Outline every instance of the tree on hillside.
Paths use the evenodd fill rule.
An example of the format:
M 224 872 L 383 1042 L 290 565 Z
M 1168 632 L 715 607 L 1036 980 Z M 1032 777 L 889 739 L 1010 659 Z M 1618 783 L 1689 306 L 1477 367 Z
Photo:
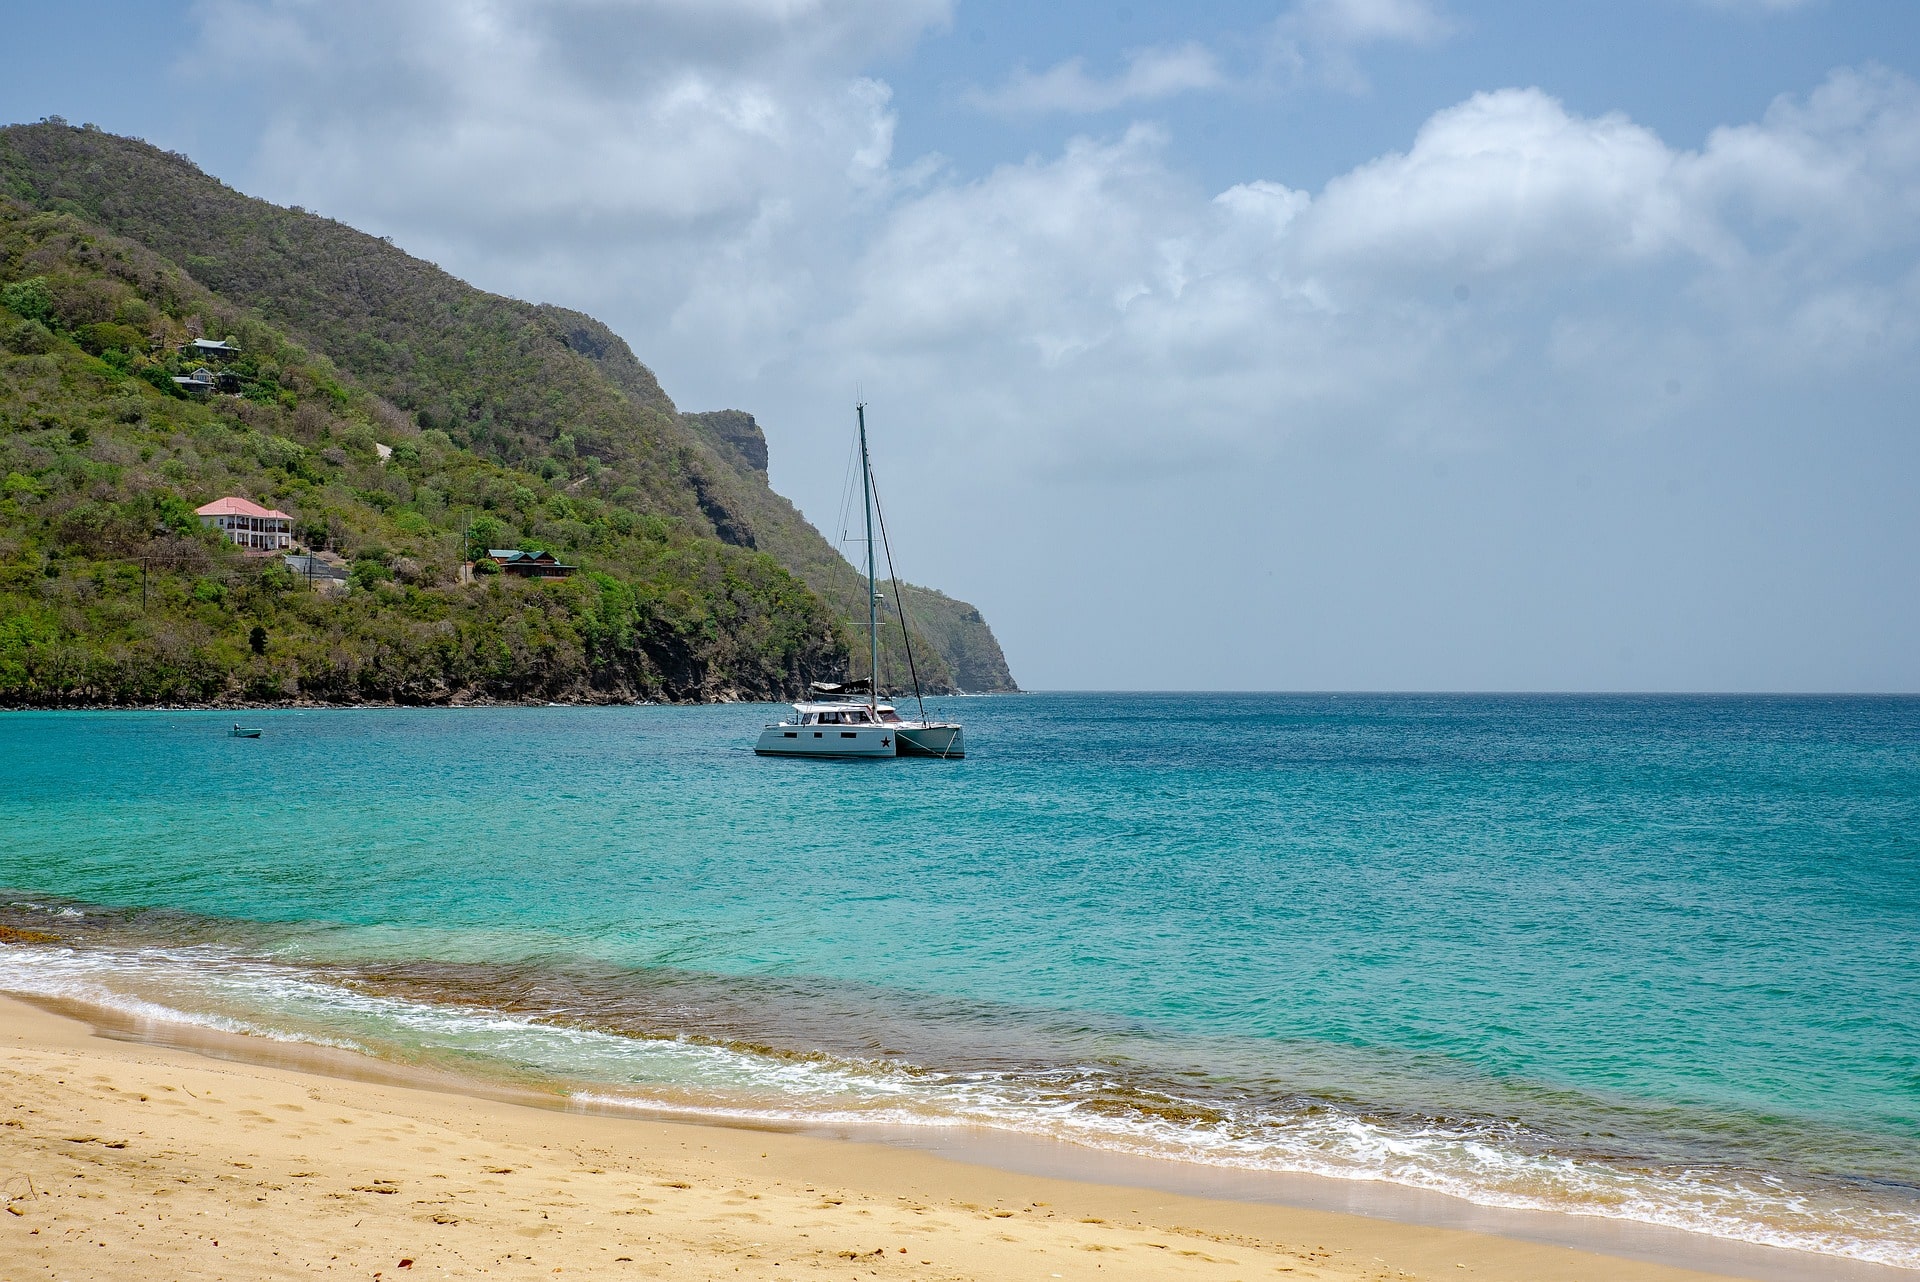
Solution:
M 507 533 L 507 528 L 498 518 L 483 513 L 472 520 L 467 529 L 467 560 L 478 560 L 484 558 L 490 548 L 499 546 Z

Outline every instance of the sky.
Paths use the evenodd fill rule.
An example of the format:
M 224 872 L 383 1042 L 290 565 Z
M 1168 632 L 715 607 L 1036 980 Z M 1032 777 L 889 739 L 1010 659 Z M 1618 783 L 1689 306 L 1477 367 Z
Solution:
M 625 337 L 682 408 L 753 411 L 769 434 L 774 484 L 833 536 L 857 396 L 864 396 L 901 573 L 979 605 L 1024 687 L 1042 689 L 1920 691 L 1920 5 L 1900 0 L 1232 0 L 1207 5 L 969 0 L 149 0 L 12 13 L 0 120 L 61 116 L 178 149 L 239 190 L 349 221 L 490 290 L 590 311 Z

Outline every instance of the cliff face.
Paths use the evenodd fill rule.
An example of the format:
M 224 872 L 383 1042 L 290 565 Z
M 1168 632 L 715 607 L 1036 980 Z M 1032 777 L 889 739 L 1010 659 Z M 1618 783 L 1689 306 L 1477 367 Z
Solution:
M 767 476 L 769 459 L 766 437 L 752 415 L 738 410 L 683 413 L 683 419 L 695 428 L 727 460 L 764 480 Z
M 798 511 L 766 485 L 767 444 L 764 433 L 751 414 L 727 410 L 682 415 L 707 435 L 717 455 L 732 468 L 739 483 L 730 493 L 733 505 L 748 512 L 762 547 L 786 565 L 847 619 L 865 616 L 865 578 Z M 902 604 L 889 598 L 883 603 L 882 684 L 897 688 L 906 682 L 910 666 L 899 621 L 901 604 L 913 636 L 913 663 L 928 691 L 1013 692 L 1018 690 L 998 642 L 977 609 L 937 591 L 905 582 L 901 583 Z M 856 674 L 865 675 L 866 657 L 856 649 L 851 665 Z
M 925 635 L 950 669 L 953 680 L 960 690 L 979 693 L 1008 692 L 1018 690 L 996 637 L 975 607 L 938 591 L 903 583 L 900 588 L 906 599 L 906 611 L 918 635 Z
M 866 612 L 850 568 L 788 502 L 767 488 L 765 439 L 750 415 L 735 411 L 683 416 L 623 340 L 594 318 L 566 309 L 487 294 L 389 244 L 331 220 L 246 197 L 204 174 L 182 157 L 98 131 L 47 124 L 0 129 L 0 191 L 33 208 L 67 213 L 141 245 L 218 299 L 277 328 L 370 395 L 368 415 L 390 435 L 437 431 L 458 451 L 536 477 L 545 491 L 664 521 L 696 537 L 771 556 L 846 619 Z M 908 595 L 917 651 L 933 688 L 1012 689 L 1003 659 L 982 665 L 977 656 L 999 650 L 978 611 L 930 606 L 928 616 L 953 617 L 939 626 L 921 620 Z M 886 673 L 906 672 L 897 625 L 886 642 Z

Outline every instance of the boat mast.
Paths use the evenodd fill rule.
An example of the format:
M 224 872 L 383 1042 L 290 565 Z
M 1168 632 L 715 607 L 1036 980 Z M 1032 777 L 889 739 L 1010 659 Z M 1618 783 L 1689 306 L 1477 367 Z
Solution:
M 864 401 L 856 405 L 859 428 L 863 486 L 863 511 L 865 522 L 867 553 L 867 592 L 869 604 L 870 670 L 870 710 L 877 721 L 878 649 L 877 600 L 875 589 L 875 555 L 873 530 L 871 470 L 864 419 Z

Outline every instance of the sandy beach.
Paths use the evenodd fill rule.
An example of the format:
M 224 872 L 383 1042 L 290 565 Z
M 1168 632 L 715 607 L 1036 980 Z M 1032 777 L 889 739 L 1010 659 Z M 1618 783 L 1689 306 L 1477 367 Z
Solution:
M 269 1278 L 317 1275 L 393 1279 L 416 1276 L 742 1278 L 809 1276 L 945 1279 L 1055 1278 L 1346 1279 L 1471 1278 L 1539 1282 L 1676 1282 L 1713 1276 L 1558 1247 L 1347 1215 L 1181 1197 L 1134 1189 L 1023 1176 L 890 1147 L 785 1134 L 578 1114 L 316 1071 L 224 1059 L 99 1036 L 83 1021 L 0 999 L 0 1174 L 8 1201 L 0 1236 L 5 1278 Z

